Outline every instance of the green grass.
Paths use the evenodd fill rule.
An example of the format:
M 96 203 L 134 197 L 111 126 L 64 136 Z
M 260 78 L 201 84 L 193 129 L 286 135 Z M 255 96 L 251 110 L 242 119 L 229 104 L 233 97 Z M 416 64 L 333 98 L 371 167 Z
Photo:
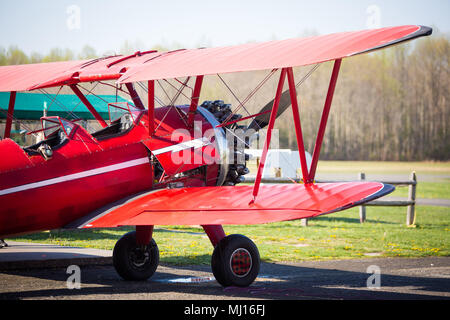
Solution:
M 416 198 L 439 199 L 450 199 L 450 182 L 419 182 L 417 186 L 416 193 Z M 408 187 L 396 187 L 396 190 L 392 194 L 392 196 L 404 197 L 408 197 Z
M 418 177 L 418 183 L 416 193 L 416 198 L 441 199 L 450 199 L 450 181 L 446 177 L 450 176 L 450 162 L 385 162 L 357 161 L 319 161 L 317 172 L 326 173 L 352 173 L 356 177 L 357 173 L 362 172 L 369 174 L 386 174 L 387 178 L 391 174 L 402 174 L 405 176 L 404 180 L 408 180 L 411 172 L 415 171 Z M 392 196 L 404 197 L 408 197 L 408 187 L 401 186 L 397 186 Z M 421 181 L 420 176 L 430 175 L 437 180 L 432 182 L 426 181 Z
M 446 256 L 450 255 L 450 208 L 418 206 L 415 227 L 405 227 L 406 208 L 367 207 L 367 222 L 359 224 L 358 208 L 311 219 L 308 227 L 302 227 L 300 221 L 283 222 L 262 225 L 242 226 L 224 226 L 227 235 L 237 233 L 246 235 L 257 244 L 263 261 L 270 262 L 361 258 L 375 257 L 409 257 Z M 199 264 L 209 264 L 212 247 L 201 227 L 155 227 L 154 236 L 160 250 L 161 262 L 178 265 Z M 60 245 L 112 249 L 119 237 L 133 228 L 117 228 L 115 229 L 94 229 L 44 232 L 13 239 L 17 241 L 31 241 L 56 244 Z

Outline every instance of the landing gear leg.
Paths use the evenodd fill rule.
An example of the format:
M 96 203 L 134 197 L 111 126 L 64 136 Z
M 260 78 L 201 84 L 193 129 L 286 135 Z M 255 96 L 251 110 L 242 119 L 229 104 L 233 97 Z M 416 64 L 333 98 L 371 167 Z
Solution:
M 159 263 L 159 251 L 155 241 L 151 237 L 153 226 L 139 226 L 133 231 L 126 234 L 119 239 L 114 248 L 113 255 L 113 264 L 116 270 L 121 277 L 126 280 L 136 280 L 141 281 L 146 280 L 152 276 L 156 270 Z

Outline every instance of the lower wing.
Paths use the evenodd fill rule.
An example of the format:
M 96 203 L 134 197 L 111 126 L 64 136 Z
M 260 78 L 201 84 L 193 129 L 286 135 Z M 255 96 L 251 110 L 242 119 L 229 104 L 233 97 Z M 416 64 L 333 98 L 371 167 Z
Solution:
M 67 227 L 88 228 L 146 225 L 211 225 L 234 224 L 258 224 L 308 218 L 344 210 L 367 202 L 383 196 L 393 191 L 394 187 L 390 185 L 376 182 L 347 182 L 343 183 L 283 184 L 261 185 L 258 196 L 255 202 L 251 203 L 253 186 L 249 185 L 220 187 L 181 188 L 156 190 L 123 199 L 97 210 L 91 214 Z

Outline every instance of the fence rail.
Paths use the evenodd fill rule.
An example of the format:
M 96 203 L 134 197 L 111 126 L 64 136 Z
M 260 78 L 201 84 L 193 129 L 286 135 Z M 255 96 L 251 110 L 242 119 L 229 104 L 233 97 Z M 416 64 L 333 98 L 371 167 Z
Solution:
M 417 184 L 416 172 L 412 172 L 409 180 L 402 181 L 396 180 L 390 180 L 378 181 L 380 182 L 397 186 L 409 188 L 408 196 L 408 200 L 376 200 L 366 203 L 363 205 L 359 206 L 359 211 L 360 223 L 364 223 L 366 220 L 367 206 L 407 206 L 406 219 L 406 225 L 409 226 L 414 225 L 415 219 L 416 190 Z M 302 182 L 302 179 L 274 178 L 262 178 L 261 182 L 266 183 L 289 183 L 294 181 L 300 183 Z M 346 181 L 316 180 L 317 183 L 323 183 L 344 182 Z M 365 173 L 359 173 L 359 180 L 365 181 Z M 302 225 L 307 226 L 309 220 L 305 219 L 302 219 Z M 247 178 L 245 182 L 254 182 L 254 178 Z

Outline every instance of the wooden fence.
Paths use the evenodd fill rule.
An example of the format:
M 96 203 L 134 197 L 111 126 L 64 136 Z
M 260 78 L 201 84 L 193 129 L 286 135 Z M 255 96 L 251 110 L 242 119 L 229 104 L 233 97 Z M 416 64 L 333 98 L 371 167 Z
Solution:
M 409 226 L 413 225 L 415 221 L 415 210 L 416 196 L 417 178 L 415 172 L 412 172 L 409 180 L 401 181 L 390 181 L 388 180 L 379 182 L 393 185 L 399 187 L 409 187 L 408 200 L 375 200 L 367 203 L 363 205 L 359 206 L 359 210 L 360 222 L 362 223 L 366 221 L 367 206 L 407 206 L 406 217 L 406 225 Z M 264 178 L 260 182 L 267 183 L 289 183 L 293 181 L 298 182 L 302 182 L 302 179 L 273 178 Z M 343 182 L 345 181 L 334 181 L 316 180 L 317 183 Z M 365 180 L 365 173 L 359 173 L 359 180 Z M 307 226 L 309 220 L 305 219 L 302 219 L 302 226 Z M 244 181 L 249 182 L 254 182 L 254 178 L 249 178 Z
M 415 172 L 412 172 L 409 180 L 405 181 L 380 181 L 384 183 L 402 187 L 407 185 L 409 189 L 408 195 L 408 199 L 403 201 L 387 200 L 376 200 L 369 202 L 364 205 L 360 206 L 359 210 L 360 218 L 360 222 L 363 223 L 366 219 L 366 206 L 407 206 L 406 219 L 406 225 L 409 226 L 414 224 L 415 220 L 415 210 L 416 196 L 417 178 Z M 365 180 L 365 174 L 360 172 L 359 178 L 361 180 Z

